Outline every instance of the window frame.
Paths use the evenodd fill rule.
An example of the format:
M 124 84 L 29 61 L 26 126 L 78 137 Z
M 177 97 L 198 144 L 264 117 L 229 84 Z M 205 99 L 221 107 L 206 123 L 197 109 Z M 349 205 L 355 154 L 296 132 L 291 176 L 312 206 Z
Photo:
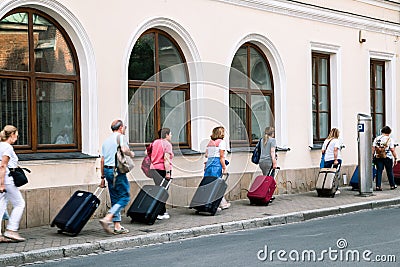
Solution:
M 371 59 L 370 62 L 370 96 L 371 106 L 372 128 L 372 136 L 375 137 L 381 134 L 377 131 L 376 124 L 376 115 L 380 114 L 381 116 L 382 114 L 382 122 L 383 126 L 386 125 L 386 110 L 385 95 L 386 91 L 385 70 L 385 61 L 379 60 L 375 60 Z M 381 65 L 382 69 L 382 88 L 377 88 L 376 85 L 376 67 Z M 376 93 L 378 90 L 382 91 L 382 112 L 377 112 Z
M 327 137 L 320 137 L 320 131 L 321 133 L 319 115 L 323 113 L 327 113 L 328 120 L 327 125 L 328 129 L 327 136 L 331 127 L 331 117 L 332 113 L 331 106 L 331 69 L 330 64 L 331 58 L 330 60 L 331 55 L 329 54 L 314 52 L 312 52 L 312 63 L 311 61 L 312 67 L 311 66 L 312 74 L 312 89 L 315 88 L 315 95 L 316 105 L 315 103 L 316 110 L 311 106 L 312 112 L 312 119 L 315 113 L 316 122 L 314 126 L 314 120 L 312 120 L 313 128 L 315 127 L 316 131 L 315 136 L 313 131 L 313 144 L 322 144 Z M 320 62 L 318 61 L 322 59 L 327 59 L 327 84 L 319 83 L 318 79 L 320 70 L 319 69 L 319 64 L 316 64 L 315 73 L 313 68 L 314 64 Z M 319 89 L 318 91 L 319 86 L 327 86 L 327 101 L 328 111 L 323 111 L 325 112 L 320 111 L 319 106 Z M 312 102 L 314 99 L 313 89 L 311 90 L 312 98 Z
M 153 28 L 144 32 L 138 39 L 138 40 L 145 35 L 153 33 L 154 35 L 154 73 L 155 81 L 131 80 L 128 79 L 128 90 L 132 89 L 133 90 L 139 88 L 143 85 L 145 89 L 154 89 L 154 99 L 156 99 L 154 115 L 154 135 L 157 139 L 159 129 L 161 129 L 162 122 L 161 121 L 161 92 L 164 90 L 171 90 L 184 91 L 185 93 L 186 131 L 186 141 L 182 142 L 171 142 L 174 148 L 191 148 L 191 126 L 190 101 L 190 87 L 189 72 L 186 59 L 181 48 L 174 38 L 166 32 L 159 29 Z M 158 37 L 160 34 L 165 36 L 176 48 L 182 60 L 182 64 L 185 64 L 185 68 L 186 84 L 178 84 L 167 82 L 160 82 L 160 71 L 158 70 L 159 64 L 159 46 Z M 130 143 L 130 147 L 142 147 L 147 145 L 151 142 L 144 142 L 140 143 Z M 129 98 L 128 100 L 128 106 L 129 104 Z M 132 54 L 133 48 L 131 52 Z
M 238 88 L 232 87 L 229 82 L 229 94 L 245 95 L 246 116 L 246 128 L 248 139 L 246 140 L 234 140 L 230 139 L 230 147 L 241 147 L 249 145 L 254 146 L 257 144 L 258 140 L 252 140 L 252 131 L 251 127 L 252 123 L 251 102 L 251 96 L 256 95 L 269 96 L 271 100 L 270 106 L 271 114 L 274 118 L 275 111 L 274 96 L 274 81 L 270 63 L 262 50 L 256 45 L 249 42 L 246 42 L 238 48 L 238 49 L 235 53 L 235 57 L 238 50 L 244 47 L 246 48 L 247 64 L 246 63 L 247 71 L 247 83 L 246 81 L 247 87 L 245 88 Z M 251 87 L 251 61 L 250 63 L 251 55 L 251 48 L 255 49 L 261 56 L 264 60 L 267 66 L 267 70 L 271 79 L 271 90 L 261 89 L 255 89 Z M 231 107 L 229 101 L 229 108 Z
M 29 65 L 27 71 L 3 70 L 0 69 L 0 78 L 7 79 L 28 80 L 27 99 L 28 111 L 27 115 L 28 121 L 27 127 L 28 131 L 28 145 L 14 145 L 16 153 L 64 152 L 80 152 L 82 148 L 81 125 L 81 83 L 79 62 L 76 50 L 71 39 L 63 27 L 54 19 L 49 15 L 37 9 L 25 7 L 21 7 L 12 10 L 0 18 L 1 20 L 12 14 L 19 13 L 28 13 L 28 41 Z M 36 94 L 36 85 L 38 81 L 53 82 L 70 83 L 74 84 L 73 111 L 73 120 L 74 138 L 72 144 L 39 144 L 37 114 L 36 103 L 37 99 Z M 75 70 L 75 74 L 48 73 L 44 72 L 37 72 L 35 69 L 33 18 L 34 14 L 42 17 L 49 21 L 60 33 L 64 39 L 71 53 Z

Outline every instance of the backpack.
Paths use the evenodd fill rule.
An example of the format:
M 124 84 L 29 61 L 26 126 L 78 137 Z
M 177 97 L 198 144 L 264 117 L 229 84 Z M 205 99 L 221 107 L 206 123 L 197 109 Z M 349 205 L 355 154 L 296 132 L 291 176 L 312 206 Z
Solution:
M 258 142 L 256 146 L 253 151 L 251 160 L 254 164 L 258 164 L 260 159 L 261 153 L 261 143 L 262 137 Z
M 150 170 L 151 160 L 152 146 L 153 144 L 151 143 L 146 149 L 146 155 L 143 160 L 141 164 L 141 169 L 146 176 L 150 178 Z
M 377 144 L 375 148 L 376 158 L 386 158 L 387 156 L 386 149 L 387 151 L 388 144 L 390 140 L 390 138 L 387 139 L 386 143 L 381 143 L 381 139 L 377 140 Z

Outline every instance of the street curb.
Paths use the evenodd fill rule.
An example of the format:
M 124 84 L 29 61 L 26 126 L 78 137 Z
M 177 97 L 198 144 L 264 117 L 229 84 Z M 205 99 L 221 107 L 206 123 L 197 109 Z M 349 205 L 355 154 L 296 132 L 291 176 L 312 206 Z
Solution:
M 148 245 L 164 243 L 207 235 L 233 232 L 270 226 L 287 224 L 304 221 L 327 216 L 343 214 L 364 210 L 369 210 L 391 206 L 400 205 L 400 197 L 395 197 L 397 198 L 369 201 L 359 203 L 343 205 L 335 207 L 309 210 L 305 211 L 295 212 L 279 215 L 269 216 L 215 224 L 196 227 L 189 229 L 173 230 L 160 233 L 153 233 L 136 236 L 108 239 L 97 241 L 90 243 L 69 245 L 53 248 L 42 249 L 25 252 L 6 254 L 0 255 L 0 266 L 18 265 L 40 261 L 70 257 L 120 249 L 145 246 Z

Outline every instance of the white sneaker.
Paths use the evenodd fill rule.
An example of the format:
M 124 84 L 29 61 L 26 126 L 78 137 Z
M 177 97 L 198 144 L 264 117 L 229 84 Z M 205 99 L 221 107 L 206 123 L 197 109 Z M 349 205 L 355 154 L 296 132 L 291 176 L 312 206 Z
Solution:
M 341 193 L 340 190 L 338 190 L 334 193 L 336 194 L 340 194 Z
M 159 220 L 169 219 L 170 217 L 170 216 L 167 212 L 162 215 L 158 215 L 157 218 Z

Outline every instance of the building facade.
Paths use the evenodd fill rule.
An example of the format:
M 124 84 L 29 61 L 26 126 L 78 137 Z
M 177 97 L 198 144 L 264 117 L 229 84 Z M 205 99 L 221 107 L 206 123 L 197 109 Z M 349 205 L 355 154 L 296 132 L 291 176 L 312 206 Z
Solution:
M 228 199 L 244 198 L 252 178 L 259 173 L 258 167 L 250 162 L 250 152 L 267 126 L 275 126 L 278 147 L 278 162 L 282 170 L 278 177 L 278 194 L 312 191 L 318 170 L 322 143 L 332 127 L 340 128 L 343 145 L 343 172 L 350 176 L 357 162 L 357 113 L 372 115 L 374 136 L 385 125 L 390 125 L 394 140 L 398 134 L 397 89 L 399 70 L 400 2 L 379 0 L 296 1 L 284 0 L 190 0 L 120 1 L 111 5 L 106 1 L 1 0 L 0 7 L 0 125 L 12 124 L 18 127 L 21 138 L 15 146 L 23 166 L 31 169 L 30 180 L 23 190 L 27 205 L 22 228 L 48 224 L 71 194 L 78 189 L 93 190 L 99 182 L 99 157 L 102 142 L 111 132 L 109 124 L 118 117 L 127 122 L 130 145 L 136 153 L 136 168 L 128 176 L 131 181 L 133 199 L 142 184 L 152 184 L 139 168 L 144 152 L 144 145 L 152 141 L 161 127 L 171 127 L 175 153 L 173 174 L 174 178 L 169 204 L 173 206 L 187 206 L 202 175 L 205 148 L 213 127 L 223 125 L 226 129 L 230 150 Z M 106 211 L 107 196 L 104 200 L 99 213 Z

